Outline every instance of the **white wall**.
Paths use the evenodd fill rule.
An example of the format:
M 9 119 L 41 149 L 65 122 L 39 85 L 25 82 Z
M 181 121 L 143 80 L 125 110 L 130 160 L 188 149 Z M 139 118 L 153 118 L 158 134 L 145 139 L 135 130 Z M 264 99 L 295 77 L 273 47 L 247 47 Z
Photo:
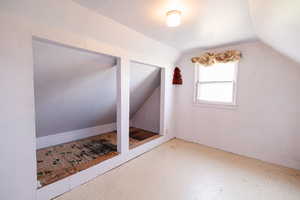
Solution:
M 72 131 L 80 129 L 89 130 L 86 128 L 115 123 L 116 121 L 117 88 L 116 71 L 116 58 L 111 56 L 99 54 L 63 46 L 42 41 L 33 40 L 34 78 L 35 100 L 36 126 L 36 133 L 37 137 L 43 137 L 60 133 L 69 135 Z M 131 62 L 130 71 L 130 115 L 133 116 L 160 84 L 161 68 L 134 62 Z M 62 138 L 60 136 L 55 138 Z
M 115 123 L 109 123 L 111 124 L 106 124 L 87 128 L 74 130 L 57 134 L 48 135 L 48 136 L 37 137 L 36 144 L 36 149 L 40 149 L 65 143 L 82 139 L 110 132 L 118 130 L 117 129 L 117 124 Z
M 160 91 L 160 87 L 157 87 L 152 94 L 144 103 L 140 108 L 134 115 L 131 120 L 131 125 L 134 127 L 139 128 L 150 131 L 155 133 L 159 133 L 160 129 L 160 96 L 161 98 Z
M 133 117 L 137 111 L 141 108 L 147 99 L 152 95 L 156 88 L 160 86 L 161 82 L 161 68 L 148 65 L 134 62 L 130 62 L 130 113 L 130 117 Z
M 147 130 L 154 132 L 159 133 L 160 127 L 160 89 L 162 73 L 162 69 L 158 67 L 153 66 L 134 62 L 131 62 L 130 69 L 130 112 L 131 126 Z
M 1 120 L 0 132 L 6 135 L 1 141 L 0 150 L 1 161 L 6 164 L 1 166 L 0 199 L 19 200 L 34 200 L 36 197 L 36 170 L 35 151 L 34 108 L 33 81 L 32 40 L 32 35 L 79 48 L 85 49 L 124 58 L 122 60 L 134 60 L 150 64 L 165 67 L 170 67 L 178 54 L 176 50 L 150 39 L 115 22 L 98 14 L 89 11 L 70 1 L 29 0 L 25 1 L 11 0 L 5 0 L 1 2 L 0 10 L 1 34 L 0 62 L 1 64 L 0 73 L 1 79 L 0 89 L 2 93 L 0 102 L 1 110 Z M 122 126 L 125 134 L 125 121 Z M 122 99 L 122 106 L 127 101 Z M 163 138 L 159 141 L 161 142 L 166 138 Z
M 7 200 L 19 200 L 26 199 L 31 200 L 35 199 L 36 177 L 35 142 L 34 107 L 33 78 L 33 69 L 31 45 L 31 36 L 28 32 L 24 31 L 24 27 L 12 21 L 8 21 L 0 17 L 1 30 L 0 33 L 0 89 L 1 93 L 0 104 L 0 130 L 2 138 L 0 141 L 0 155 L 1 159 L 0 172 L 0 199 Z
M 174 95 L 175 112 L 176 118 L 173 124 L 177 137 L 228 151 L 260 159 L 266 161 L 295 168 L 300 169 L 300 148 L 299 143 L 300 137 L 299 130 L 300 108 L 299 104 L 300 100 L 300 65 L 288 58 L 282 55 L 260 42 L 252 42 L 213 50 L 217 51 L 221 51 L 225 49 L 236 49 L 241 51 L 243 56 L 239 66 L 238 95 L 237 97 L 238 107 L 234 110 L 210 108 L 193 105 L 193 93 L 194 67 L 190 60 L 192 56 L 197 56 L 204 52 L 198 51 L 183 55 L 178 64 L 181 68 L 184 85 L 174 88 Z
M 39 137 L 102 125 L 116 122 L 117 87 L 116 72 L 116 58 L 110 56 L 97 54 L 80 50 L 56 45 L 38 41 L 33 42 L 35 104 L 36 122 L 36 135 Z

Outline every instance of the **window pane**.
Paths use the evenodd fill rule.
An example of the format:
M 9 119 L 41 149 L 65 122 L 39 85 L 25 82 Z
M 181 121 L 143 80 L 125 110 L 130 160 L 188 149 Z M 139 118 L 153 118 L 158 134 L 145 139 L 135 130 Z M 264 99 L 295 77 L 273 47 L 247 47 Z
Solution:
M 199 75 L 199 81 L 233 81 L 235 76 L 235 67 L 237 63 L 235 62 L 230 62 L 226 63 L 218 63 L 211 66 L 206 67 L 200 66 Z
M 230 83 L 214 83 L 198 84 L 198 100 L 210 101 L 217 102 L 221 102 L 232 103 L 233 101 L 233 82 L 228 82 Z

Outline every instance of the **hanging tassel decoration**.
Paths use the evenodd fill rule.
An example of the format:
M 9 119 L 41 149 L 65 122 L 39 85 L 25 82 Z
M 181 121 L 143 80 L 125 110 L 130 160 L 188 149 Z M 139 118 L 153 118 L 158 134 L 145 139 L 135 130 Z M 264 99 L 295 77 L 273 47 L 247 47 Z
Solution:
M 176 85 L 182 85 L 183 83 L 180 69 L 177 67 L 174 69 L 173 80 L 173 84 Z

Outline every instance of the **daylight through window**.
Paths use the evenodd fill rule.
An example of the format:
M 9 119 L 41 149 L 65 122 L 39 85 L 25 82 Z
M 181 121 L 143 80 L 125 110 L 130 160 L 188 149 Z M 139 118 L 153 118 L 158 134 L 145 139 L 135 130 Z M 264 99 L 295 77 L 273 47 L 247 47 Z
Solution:
M 195 99 L 197 103 L 211 103 L 215 104 L 236 105 L 236 88 L 237 70 L 238 62 L 228 62 L 226 63 L 217 63 L 211 66 L 204 67 L 200 64 L 196 64 L 196 76 L 195 95 Z

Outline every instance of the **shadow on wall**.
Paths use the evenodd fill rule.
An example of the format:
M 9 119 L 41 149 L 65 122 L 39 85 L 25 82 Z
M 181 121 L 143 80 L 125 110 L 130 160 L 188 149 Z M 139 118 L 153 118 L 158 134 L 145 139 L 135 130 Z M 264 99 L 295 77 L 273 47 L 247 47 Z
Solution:
M 37 137 L 101 125 L 116 122 L 116 103 L 117 99 L 116 94 L 116 58 L 110 56 L 97 54 L 67 47 L 47 43 L 38 41 L 33 41 L 34 68 L 35 99 L 36 115 L 36 119 Z
M 154 92 L 159 86 L 160 88 L 160 71 L 155 70 L 148 75 L 144 77 L 142 77 L 140 82 L 131 84 L 132 86 L 130 89 L 130 100 L 135 100 L 136 103 L 134 104 L 130 104 L 130 117 L 132 117 L 145 102 Z M 133 78 L 137 76 L 131 76 Z
M 130 86 L 130 114 L 131 126 L 143 129 L 157 133 L 159 133 L 160 121 L 160 94 L 161 74 L 161 70 L 160 68 L 148 65 L 133 62 L 131 63 Z
M 34 70 L 35 107 L 36 117 L 36 133 L 37 137 L 52 135 L 65 132 L 114 123 L 116 122 L 117 86 L 117 80 L 116 76 L 117 70 L 116 62 L 117 58 L 111 56 L 99 54 L 50 43 L 33 40 Z M 130 114 L 131 118 L 142 106 L 160 84 L 160 69 L 156 67 L 151 67 L 138 63 L 133 63 L 131 68 L 130 95 Z

